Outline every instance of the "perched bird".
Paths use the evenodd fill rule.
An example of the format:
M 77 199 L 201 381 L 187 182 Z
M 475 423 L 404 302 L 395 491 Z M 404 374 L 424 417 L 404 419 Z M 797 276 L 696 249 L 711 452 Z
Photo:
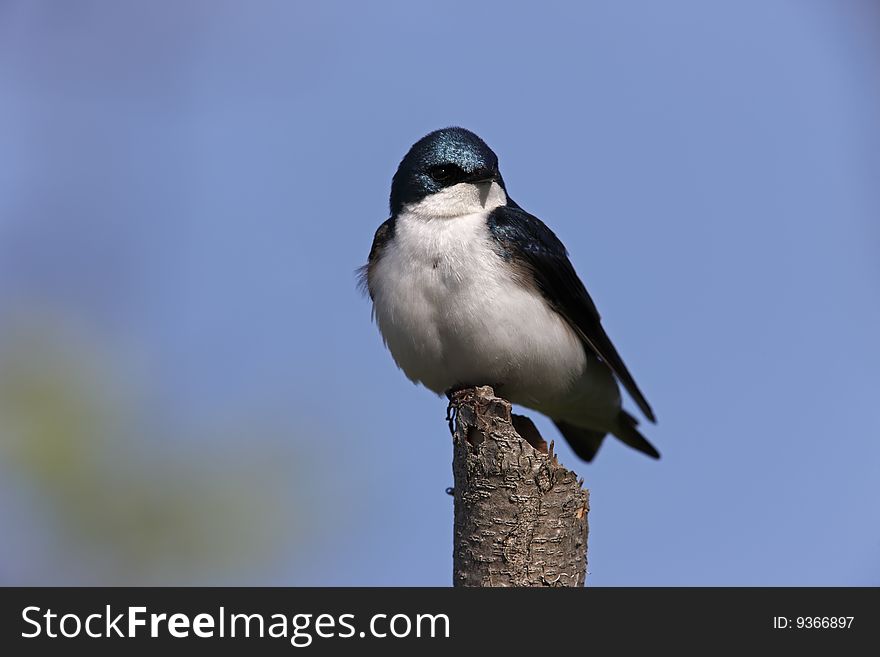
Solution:
M 659 458 L 659 453 L 636 428 L 637 419 L 622 409 L 618 379 L 648 419 L 655 422 L 654 413 L 600 323 L 599 313 L 572 265 L 563 244 L 541 220 L 522 209 L 509 196 L 499 170 L 497 156 L 479 136 L 463 128 L 451 127 L 430 133 L 411 146 L 393 177 L 390 199 L 391 217 L 377 229 L 367 265 L 361 269 L 362 280 L 373 302 L 373 313 L 383 338 L 394 359 L 409 379 L 439 394 L 474 385 L 491 385 L 499 396 L 550 417 L 579 457 L 591 461 L 608 433 L 651 457 Z

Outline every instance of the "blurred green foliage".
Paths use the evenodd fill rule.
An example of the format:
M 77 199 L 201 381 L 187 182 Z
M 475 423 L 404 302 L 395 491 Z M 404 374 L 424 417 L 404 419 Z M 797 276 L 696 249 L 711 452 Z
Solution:
M 295 501 L 309 498 L 299 489 L 309 485 L 309 463 L 293 450 L 290 432 L 263 419 L 245 416 L 231 425 L 227 419 L 200 429 L 162 409 L 132 366 L 89 331 L 79 331 L 44 318 L 1 328 L 0 337 L 0 487 L 6 527 L 0 578 L 4 584 L 89 584 L 104 585 L 260 583 L 281 559 L 289 561 L 301 534 L 315 530 L 314 518 Z

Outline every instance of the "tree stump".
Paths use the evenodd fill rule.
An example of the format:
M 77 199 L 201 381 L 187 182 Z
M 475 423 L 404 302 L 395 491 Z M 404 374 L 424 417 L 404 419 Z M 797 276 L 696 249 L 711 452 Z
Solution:
M 552 442 L 549 449 L 528 417 L 512 415 L 510 403 L 496 396 L 492 388 L 486 386 L 461 390 L 453 394 L 450 401 L 450 427 L 453 433 L 454 529 L 453 586 L 496 587 L 583 586 L 586 579 L 589 494 L 576 474 L 561 466 L 554 455 Z

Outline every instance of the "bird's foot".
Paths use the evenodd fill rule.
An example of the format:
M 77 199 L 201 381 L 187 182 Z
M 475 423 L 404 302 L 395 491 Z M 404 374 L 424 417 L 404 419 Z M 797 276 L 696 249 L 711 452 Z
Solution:
M 448 400 L 453 401 L 457 397 L 465 392 L 465 391 L 473 389 L 476 386 L 468 384 L 458 384 L 449 388 L 445 392 L 445 396 L 446 394 Z
M 446 420 L 448 422 L 450 433 L 454 435 L 454 423 L 458 411 L 458 407 L 461 402 L 468 393 L 473 391 L 474 385 L 459 384 L 448 389 L 445 393 L 449 402 L 447 407 Z
M 497 395 L 502 384 L 483 384 L 457 384 L 444 391 L 449 403 L 447 407 L 447 412 L 446 419 L 449 424 L 450 432 L 454 434 L 454 422 L 459 406 L 470 396 L 475 395 L 475 389 L 487 385 L 492 388 L 493 392 Z
M 454 422 L 457 411 L 457 407 L 450 398 L 448 406 L 447 405 L 446 420 L 449 427 L 450 433 L 454 435 Z

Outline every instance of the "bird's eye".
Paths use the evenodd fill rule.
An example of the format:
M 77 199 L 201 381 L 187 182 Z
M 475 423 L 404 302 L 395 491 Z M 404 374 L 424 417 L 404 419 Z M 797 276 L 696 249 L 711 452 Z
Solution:
M 428 173 L 436 182 L 446 183 L 454 180 L 461 171 L 461 169 L 454 165 L 439 165 L 429 168 Z

